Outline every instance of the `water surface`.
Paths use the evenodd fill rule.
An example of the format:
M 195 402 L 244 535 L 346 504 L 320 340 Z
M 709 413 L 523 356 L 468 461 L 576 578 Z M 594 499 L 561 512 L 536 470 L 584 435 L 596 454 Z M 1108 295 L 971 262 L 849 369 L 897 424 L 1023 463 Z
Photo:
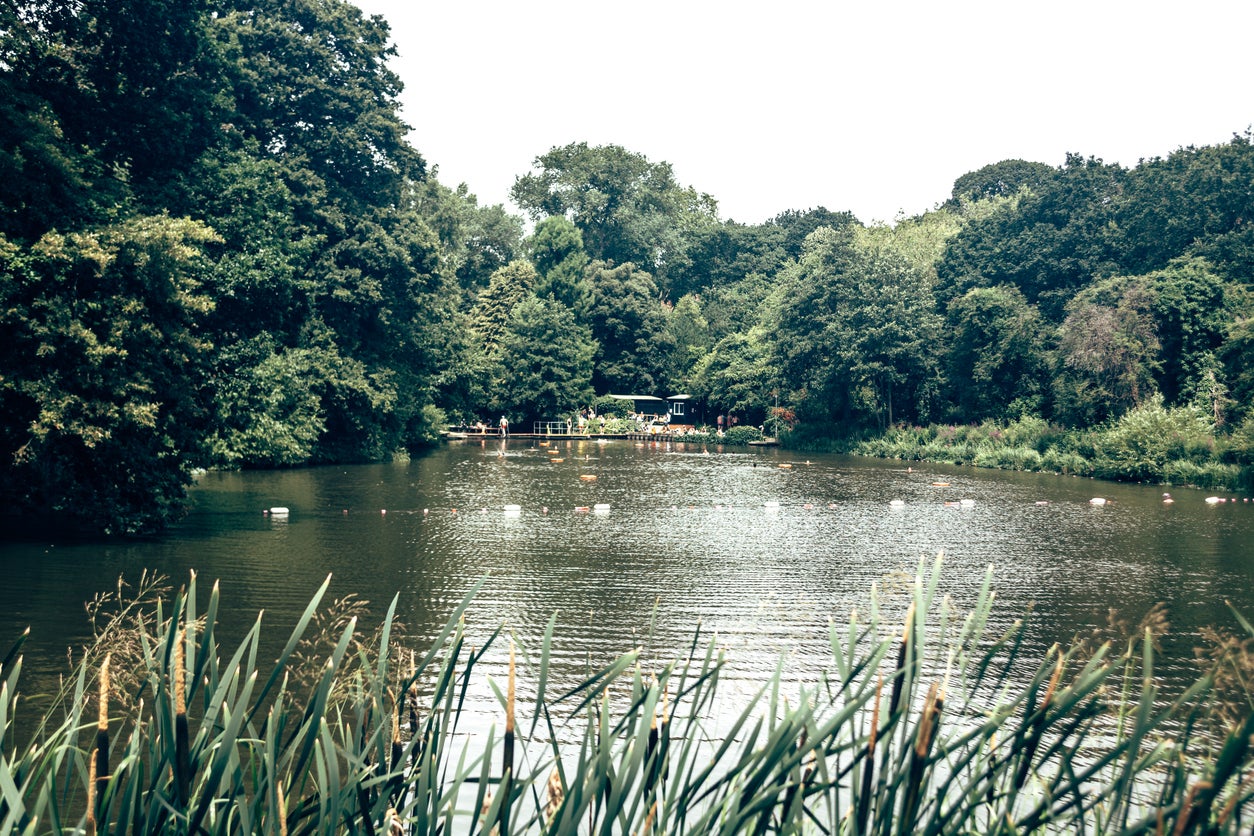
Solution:
M 487 579 L 469 614 L 472 635 L 483 635 L 503 621 L 524 643 L 533 642 L 556 612 L 555 671 L 572 682 L 588 668 L 649 639 L 647 653 L 662 659 L 684 653 L 697 627 L 730 649 L 736 675 L 750 682 L 771 670 L 782 651 L 801 669 L 825 664 L 827 624 L 867 605 L 872 584 L 880 586 L 888 613 L 904 611 L 903 584 L 923 559 L 945 551 L 942 587 L 960 607 L 972 602 L 989 564 L 996 566 L 997 624 L 1008 624 L 1032 607 L 1028 643 L 1035 653 L 1105 621 L 1112 606 L 1134 623 L 1156 602 L 1165 602 L 1172 626 L 1165 674 L 1182 678 L 1194 672 L 1188 659 L 1201 625 L 1233 623 L 1224 601 L 1254 615 L 1254 503 L 1205 504 L 1202 492 L 1178 489 L 1173 505 L 1162 502 L 1162 489 L 1046 475 L 999 472 L 767 450 L 656 444 L 495 440 L 451 444 L 407 463 L 255 473 L 208 473 L 199 480 L 190 516 L 163 536 L 136 542 L 11 542 L 0 544 L 0 645 L 28 625 L 33 629 L 24 682 L 64 671 L 65 650 L 89 635 L 82 604 L 94 594 L 151 568 L 181 583 L 191 570 L 222 583 L 224 633 L 238 637 L 263 607 L 276 647 L 323 578 L 333 574 L 330 596 L 361 595 L 380 611 L 399 593 L 398 615 L 417 636 L 432 636 L 476 580 Z M 263 513 L 273 505 L 291 509 L 286 519 Z M 1095 495 L 1111 500 L 1104 508 L 1089 505 Z M 609 512 L 575 509 L 607 503 Z

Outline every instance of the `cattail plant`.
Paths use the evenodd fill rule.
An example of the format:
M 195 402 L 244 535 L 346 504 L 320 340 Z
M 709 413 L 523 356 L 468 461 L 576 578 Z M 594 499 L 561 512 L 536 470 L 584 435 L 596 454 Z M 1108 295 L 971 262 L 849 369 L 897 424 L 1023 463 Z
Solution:
M 149 701 L 137 700 L 113 726 L 126 730 L 110 743 L 108 686 L 113 673 L 98 650 L 87 653 L 28 745 L 11 739 L 21 656 L 10 650 L 0 668 L 0 827 L 4 832 L 257 833 L 279 836 L 348 832 L 412 836 L 421 834 L 714 833 L 948 834 L 953 833 L 1235 834 L 1248 832 L 1254 804 L 1253 710 L 1212 735 L 1208 716 L 1215 688 L 1209 673 L 1168 699 L 1157 691 L 1153 638 L 1095 648 L 1058 647 L 1042 659 L 1028 659 L 1019 623 L 1000 633 L 989 629 L 992 572 L 967 613 L 939 594 L 941 563 L 917 570 L 902 628 L 889 636 L 875 594 L 869 618 L 830 628 L 831 664 L 796 678 L 787 677 L 783 660 L 753 693 L 726 700 L 719 695 L 729 661 L 715 639 L 696 635 L 686 653 L 645 676 L 637 648 L 558 688 L 550 671 L 555 618 L 534 652 L 511 643 L 508 682 L 498 696 L 505 727 L 468 735 L 462 721 L 501 628 L 470 648 L 462 619 L 477 590 L 469 591 L 440 631 L 396 674 L 390 607 L 372 641 L 363 643 L 356 619 L 336 620 L 314 656 L 304 653 L 327 584 L 315 593 L 272 666 L 259 664 L 260 618 L 235 650 L 221 651 L 216 636 L 217 588 L 199 614 L 194 576 L 186 589 L 145 616 L 136 677 Z M 97 670 L 101 687 L 93 748 L 85 758 L 80 737 L 90 729 L 90 680 Z M 519 699 L 518 676 L 534 676 L 535 700 Z M 1254 629 L 1238 615 L 1239 626 L 1254 641 Z

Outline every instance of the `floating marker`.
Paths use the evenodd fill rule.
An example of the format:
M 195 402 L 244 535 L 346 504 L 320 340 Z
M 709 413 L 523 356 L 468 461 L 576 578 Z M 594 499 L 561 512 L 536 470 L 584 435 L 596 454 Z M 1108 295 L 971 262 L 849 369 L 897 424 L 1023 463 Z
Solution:
M 889 502 L 890 507 L 903 507 L 906 503 L 902 500 L 898 499 L 894 499 Z
M 769 510 L 778 510 L 780 507 L 780 503 L 777 501 L 768 501 L 763 503 L 763 507 Z
M 1089 500 L 1089 504 L 1095 506 L 1103 506 L 1107 504 L 1107 499 L 1100 497 L 1096 497 Z
M 611 506 L 607 503 L 598 503 L 593 506 L 594 511 L 609 511 Z
M 960 502 L 961 507 L 974 507 L 975 503 L 975 499 L 961 499 Z
M 272 516 L 285 516 L 289 515 L 289 507 L 277 506 L 269 508 L 269 514 Z
M 1208 504 L 1216 504 L 1221 503 L 1224 501 L 1222 498 L 1215 496 L 1207 497 L 1204 501 Z
M 582 474 L 578 477 L 584 481 L 595 481 L 597 478 L 597 476 L 592 474 Z
M 508 513 L 517 513 L 521 511 L 521 506 L 517 504 L 506 504 L 503 506 L 503 510 Z

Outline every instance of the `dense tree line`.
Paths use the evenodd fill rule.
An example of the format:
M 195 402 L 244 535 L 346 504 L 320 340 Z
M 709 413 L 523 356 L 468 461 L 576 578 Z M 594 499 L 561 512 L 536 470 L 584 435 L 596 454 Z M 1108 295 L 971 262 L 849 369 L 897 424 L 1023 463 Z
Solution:
M 375 460 L 431 441 L 444 424 L 508 414 L 515 425 L 563 416 L 609 392 L 698 395 L 716 412 L 823 433 L 858 434 L 905 423 L 1007 421 L 1030 416 L 1080 428 L 1111 421 L 1146 403 L 1201 410 L 1217 431 L 1251 436 L 1254 342 L 1249 291 L 1254 269 L 1254 151 L 1249 134 L 1125 168 L 1070 154 L 1059 167 L 1010 159 L 961 176 L 936 210 L 890 225 L 864 226 L 848 212 L 793 210 L 758 225 L 721 220 L 715 199 L 677 181 L 670 166 L 616 146 L 555 146 L 517 179 L 511 196 L 531 223 L 443 183 L 406 137 L 387 23 L 341 0 L 39 0 L 0 6 L 0 493 L 10 509 L 70 513 L 92 528 L 126 533 L 159 526 L 178 512 L 194 467 L 264 467 Z

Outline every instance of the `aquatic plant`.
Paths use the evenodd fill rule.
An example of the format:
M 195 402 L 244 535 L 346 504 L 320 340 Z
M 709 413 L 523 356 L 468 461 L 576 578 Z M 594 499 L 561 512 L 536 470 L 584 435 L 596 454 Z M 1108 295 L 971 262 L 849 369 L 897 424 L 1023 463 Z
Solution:
M 1254 715 L 1245 674 L 1254 627 L 1234 613 L 1242 638 L 1226 631 L 1196 682 L 1179 693 L 1162 694 L 1154 675 L 1156 634 L 1166 623 L 1153 613 L 1126 638 L 1088 637 L 1028 660 L 1020 623 L 1001 633 L 989 629 L 994 603 L 991 569 L 968 612 L 941 594 L 942 560 L 919 566 L 904 619 L 888 619 L 874 594 L 870 610 L 830 626 L 830 665 L 796 679 L 780 664 L 755 692 L 728 700 L 721 690 L 729 660 L 698 630 L 685 656 L 648 671 L 640 651 L 625 652 L 568 689 L 550 686 L 556 616 L 533 647 L 510 647 L 504 685 L 488 677 L 502 721 L 469 735 L 468 702 L 502 629 L 470 648 L 463 617 L 477 590 L 472 588 L 420 653 L 393 635 L 396 600 L 364 642 L 351 603 L 317 625 L 326 583 L 316 592 L 272 666 L 259 660 L 260 618 L 228 656 L 217 644 L 217 586 L 199 612 L 196 581 L 137 620 L 134 608 L 120 608 L 142 652 L 134 684 L 119 693 L 105 640 L 90 648 L 29 743 L 14 741 L 22 639 L 2 657 L 0 681 L 0 831 L 31 833 L 640 833 L 1247 833 L 1254 815 L 1251 745 Z M 314 662 L 316 676 L 298 688 L 301 648 L 323 648 L 319 631 L 332 638 Z

